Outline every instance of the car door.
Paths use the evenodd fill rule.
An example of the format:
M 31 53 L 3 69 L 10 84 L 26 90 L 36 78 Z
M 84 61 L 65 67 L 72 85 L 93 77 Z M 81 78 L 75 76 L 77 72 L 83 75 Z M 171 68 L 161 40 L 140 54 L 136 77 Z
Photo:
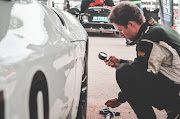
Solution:
M 53 78 L 57 80 L 51 81 L 50 82 L 52 87 L 49 88 L 52 89 L 50 93 L 51 93 L 53 98 L 51 103 L 52 107 L 50 114 L 50 118 L 56 119 L 61 118 L 66 118 L 71 109 L 72 101 L 73 103 L 74 94 L 75 80 L 75 65 L 76 61 L 75 56 L 75 51 L 76 45 L 71 43 L 69 38 L 65 31 L 66 29 L 66 24 L 64 20 L 60 15 L 56 14 L 56 15 L 58 19 L 59 23 L 56 27 L 57 30 L 56 31 L 59 36 L 61 40 L 56 41 L 55 43 L 59 45 L 61 48 L 57 53 L 58 54 L 57 57 L 56 57 L 53 65 L 55 69 L 56 69 L 58 73 L 55 74 L 55 78 Z M 59 99 L 55 97 L 55 95 L 59 95 Z M 58 89 L 58 91 L 56 87 L 60 87 Z

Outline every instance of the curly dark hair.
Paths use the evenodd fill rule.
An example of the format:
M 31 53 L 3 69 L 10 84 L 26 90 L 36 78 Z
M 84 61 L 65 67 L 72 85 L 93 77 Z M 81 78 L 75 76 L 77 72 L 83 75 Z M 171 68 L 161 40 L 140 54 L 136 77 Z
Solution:
M 117 5 L 113 7 L 112 8 L 112 9 L 108 17 L 109 21 L 112 23 L 114 23 L 122 26 L 127 27 L 128 22 L 130 21 L 134 21 L 139 25 L 141 25 L 143 22 L 144 24 L 145 18 L 143 14 L 141 9 L 136 5 L 127 1 L 123 1 L 121 2 Z

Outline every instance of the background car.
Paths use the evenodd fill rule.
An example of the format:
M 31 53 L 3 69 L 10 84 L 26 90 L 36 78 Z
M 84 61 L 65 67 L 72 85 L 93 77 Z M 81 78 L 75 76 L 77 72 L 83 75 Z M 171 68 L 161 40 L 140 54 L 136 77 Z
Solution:
M 92 32 L 109 33 L 114 33 L 119 34 L 119 31 L 115 29 L 111 23 L 109 23 L 108 18 L 109 12 L 110 14 L 111 7 L 101 6 L 92 6 L 94 7 L 89 7 L 85 12 L 80 15 L 80 21 L 85 29 L 86 29 L 87 32 Z
M 79 19 L 81 23 L 88 33 L 89 32 L 107 33 L 114 33 L 119 35 L 119 31 L 115 29 L 111 23 L 109 23 L 108 18 L 108 16 L 110 12 L 112 6 L 114 6 L 114 4 L 113 0 L 82 0 L 81 2 L 80 9 L 75 7 L 68 10 L 68 12 L 69 12 Z
M 88 44 L 88 38 L 87 33 L 77 19 L 73 17 L 70 13 L 60 10 L 54 8 L 50 8 L 34 0 L 14 0 L 12 1 L 0 1 L 0 24 L 1 28 L 0 33 L 0 119 L 68 119 L 75 118 L 80 119 L 85 118 L 86 113 L 88 80 L 87 75 Z

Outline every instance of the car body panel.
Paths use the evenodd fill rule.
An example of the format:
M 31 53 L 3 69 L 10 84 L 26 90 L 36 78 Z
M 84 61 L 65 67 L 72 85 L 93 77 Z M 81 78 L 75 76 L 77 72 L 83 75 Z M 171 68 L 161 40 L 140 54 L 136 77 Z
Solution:
M 49 100 L 49 118 L 52 119 L 66 118 L 71 111 L 72 107 L 76 105 L 75 112 L 77 112 L 78 103 L 73 103 L 74 99 L 79 100 L 81 84 L 85 61 L 84 61 L 87 38 L 87 33 L 75 18 L 73 20 L 71 15 L 63 11 L 59 12 L 67 27 L 65 28 L 60 20 L 54 11 L 46 6 L 41 4 L 35 0 L 24 1 L 19 0 L 15 1 L 0 1 L 0 27 L 1 25 L 0 35 L 0 95 L 1 100 L 0 105 L 3 109 L 0 112 L 1 119 L 32 119 L 30 112 L 31 108 L 29 105 L 31 105 L 29 101 L 31 97 L 31 89 L 34 85 L 32 81 L 36 73 L 40 72 L 44 75 L 47 82 L 48 97 L 44 97 L 44 91 L 42 90 L 37 93 L 38 117 L 41 119 L 43 118 L 43 109 L 44 111 L 43 99 L 46 98 Z M 71 22 L 68 19 L 70 18 Z

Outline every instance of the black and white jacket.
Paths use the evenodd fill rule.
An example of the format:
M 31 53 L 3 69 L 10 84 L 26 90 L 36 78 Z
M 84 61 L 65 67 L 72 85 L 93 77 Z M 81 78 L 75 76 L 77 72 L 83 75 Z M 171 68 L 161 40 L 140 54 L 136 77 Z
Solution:
M 120 63 L 129 63 L 134 66 L 143 71 L 151 72 L 155 74 L 155 75 L 159 73 L 163 74 L 165 76 L 176 83 L 176 84 L 180 84 L 180 37 L 179 33 L 172 29 L 166 26 L 163 26 L 159 24 L 155 23 L 155 21 L 151 18 L 142 25 L 134 41 L 132 42 L 137 44 L 136 48 L 137 54 L 137 56 L 132 63 L 130 60 L 120 60 Z M 126 96 L 121 92 L 120 92 L 118 97 L 118 101 L 122 103 L 126 101 Z
M 132 65 L 134 65 L 141 68 L 142 69 L 155 74 L 161 73 L 167 77 L 171 80 L 173 80 L 175 83 L 180 84 L 180 37 L 179 33 L 172 29 L 167 26 L 163 26 L 159 24 L 155 23 L 155 21 L 151 18 L 143 24 L 138 33 L 135 39 L 136 42 L 137 40 L 137 45 L 136 49 L 137 53 L 137 57 L 134 61 Z

